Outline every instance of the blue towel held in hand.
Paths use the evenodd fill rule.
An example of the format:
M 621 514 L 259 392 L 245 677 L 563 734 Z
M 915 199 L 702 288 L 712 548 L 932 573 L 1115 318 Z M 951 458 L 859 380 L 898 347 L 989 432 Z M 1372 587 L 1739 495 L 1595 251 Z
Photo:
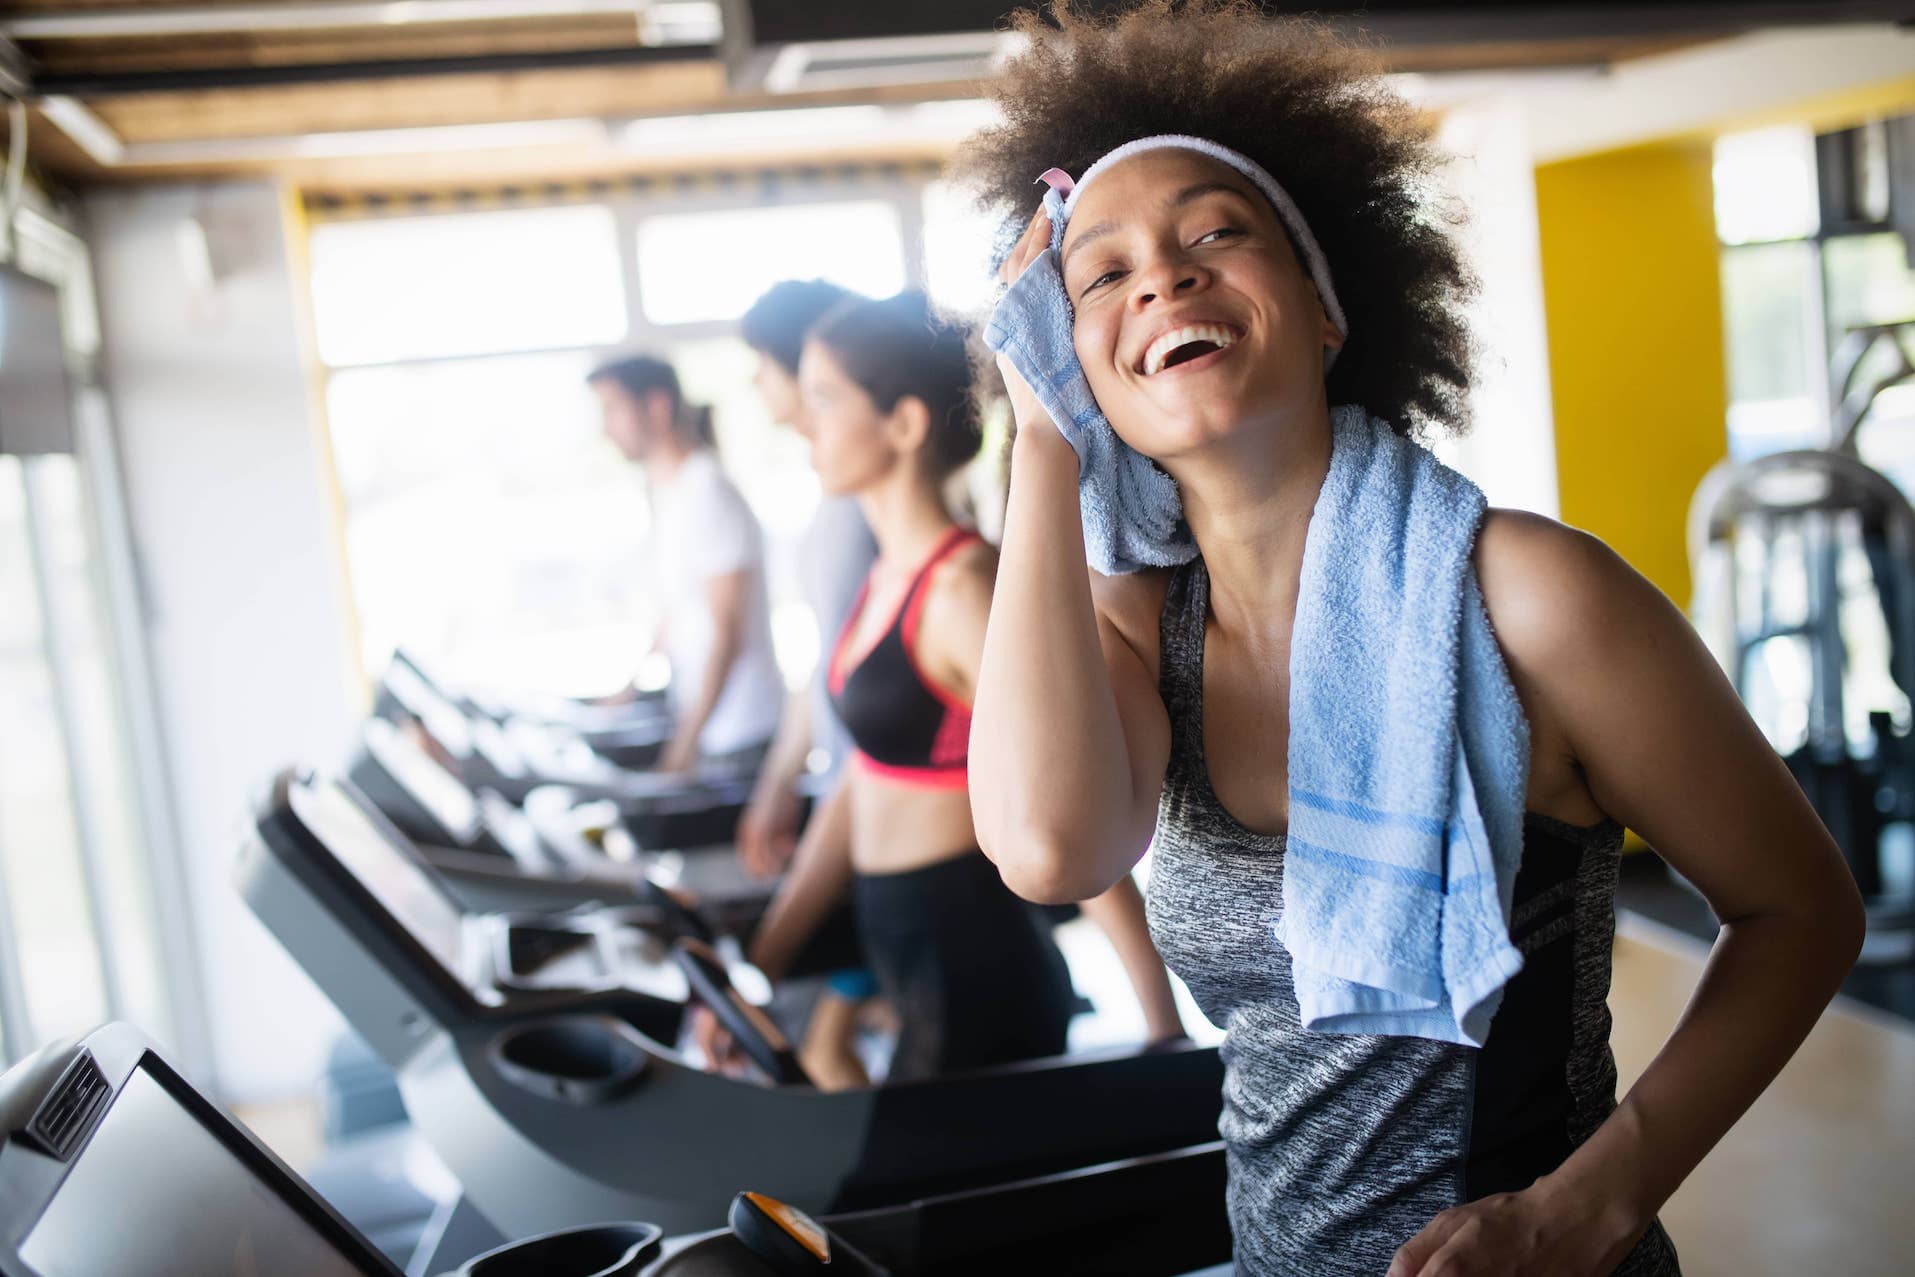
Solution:
M 1052 229 L 1051 245 L 1032 262 L 1000 300 L 985 329 L 986 345 L 1004 354 L 1026 381 L 1078 456 L 1080 507 L 1089 566 L 1108 576 L 1155 566 L 1175 566 L 1196 555 L 1174 480 L 1118 438 L 1095 401 L 1076 356 L 1072 336 L 1073 313 L 1057 261 L 1066 219 L 1061 196 L 1053 189 L 1043 196 Z

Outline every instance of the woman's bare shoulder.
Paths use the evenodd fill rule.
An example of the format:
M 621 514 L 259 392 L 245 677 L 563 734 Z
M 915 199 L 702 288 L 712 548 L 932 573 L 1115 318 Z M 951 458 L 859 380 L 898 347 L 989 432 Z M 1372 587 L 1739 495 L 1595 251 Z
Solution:
M 1600 642 L 1602 619 L 1618 609 L 1640 604 L 1653 589 L 1599 538 L 1541 515 L 1512 509 L 1490 509 L 1485 517 L 1473 555 L 1486 608 L 1502 642 L 1520 647 L 1554 647 L 1583 638 Z
M 981 630 L 991 605 L 998 560 L 997 550 L 981 538 L 960 546 L 938 565 L 925 582 L 921 606 L 928 628 L 940 630 L 954 627 L 961 631 Z

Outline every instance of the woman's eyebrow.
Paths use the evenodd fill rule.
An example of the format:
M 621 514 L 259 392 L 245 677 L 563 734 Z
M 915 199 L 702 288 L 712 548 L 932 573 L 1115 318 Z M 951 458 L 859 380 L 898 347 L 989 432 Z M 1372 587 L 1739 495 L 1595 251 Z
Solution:
M 1206 195 L 1220 192 L 1234 195 L 1248 203 L 1248 198 L 1241 190 L 1226 181 L 1211 180 L 1193 184 L 1182 189 L 1167 201 L 1164 207 L 1171 208 L 1182 207 Z M 1117 230 L 1116 222 L 1107 220 L 1096 224 L 1081 234 L 1061 253 L 1060 266 L 1079 250 L 1091 242 Z
M 1075 253 L 1089 243 L 1111 233 L 1117 229 L 1115 221 L 1107 220 L 1095 224 L 1076 238 L 1073 243 L 1063 249 L 1060 259 L 1060 267 Z
M 1182 189 L 1166 203 L 1166 207 L 1173 208 L 1184 206 L 1206 195 L 1219 192 L 1232 194 L 1241 199 L 1247 199 L 1243 192 L 1233 184 L 1220 180 L 1210 180 L 1193 184 Z

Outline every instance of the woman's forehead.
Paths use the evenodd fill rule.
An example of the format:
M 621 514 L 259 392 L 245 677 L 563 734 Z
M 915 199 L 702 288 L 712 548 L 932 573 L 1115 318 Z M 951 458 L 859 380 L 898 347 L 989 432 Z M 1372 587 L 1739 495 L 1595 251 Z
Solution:
M 1199 152 L 1177 147 L 1163 147 L 1127 157 L 1103 171 L 1076 199 L 1066 234 L 1067 242 L 1088 230 L 1108 223 L 1153 216 L 1223 186 L 1258 205 L 1264 203 L 1249 180 L 1230 166 Z

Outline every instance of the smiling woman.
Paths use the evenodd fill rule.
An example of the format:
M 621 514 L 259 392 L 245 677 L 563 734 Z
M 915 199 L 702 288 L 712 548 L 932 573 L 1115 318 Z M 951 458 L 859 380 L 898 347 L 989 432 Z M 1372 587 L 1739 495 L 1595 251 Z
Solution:
M 1656 1211 L 1788 1059 L 1833 992 L 1860 944 L 1860 904 L 1831 841 L 1679 612 L 1600 542 L 1545 519 L 1496 509 L 1416 440 L 1464 428 L 1472 340 L 1460 316 L 1471 278 L 1429 182 L 1437 157 L 1425 121 L 1390 92 L 1371 57 L 1309 22 L 1271 19 L 1247 2 L 1154 0 L 1115 18 L 1020 19 L 1028 45 L 996 90 L 1007 122 L 972 146 L 975 180 L 1007 218 L 1031 218 L 999 272 L 1008 289 L 989 326 L 1018 426 L 997 588 L 976 685 L 969 786 L 979 843 L 1019 893 L 1047 902 L 1095 896 L 1153 848 L 1148 910 L 1152 939 L 1226 1038 L 1222 1133 L 1230 1152 L 1229 1198 L 1238 1273 L 1442 1277 L 1465 1273 L 1661 1277 L 1679 1270 Z M 1607 1000 L 1618 850 L 1627 824 L 1704 893 L 1724 927 L 1708 974 L 1664 1051 L 1618 1104 Z M 1030 181 L 1053 186 L 1032 217 Z
M 1008 121 L 967 143 L 962 174 L 1013 235 L 1029 217 L 1032 178 L 1054 167 L 1084 175 L 1092 162 L 1136 138 L 1193 133 L 1254 160 L 1279 182 L 1337 270 L 1336 285 L 1353 336 L 1328 380 L 1330 402 L 1361 402 L 1403 431 L 1441 434 L 1465 431 L 1472 347 L 1462 315 L 1475 284 L 1454 234 L 1462 212 L 1431 200 L 1444 158 L 1434 143 L 1433 123 L 1386 89 L 1373 52 L 1332 38 L 1318 24 L 1191 12 L 1175 23 L 1152 17 L 1166 5 L 1144 5 L 1122 23 L 1100 25 L 1066 17 L 1067 40 L 1050 39 L 1028 14 L 1019 23 L 1034 45 L 1011 67 L 996 93 Z M 1239 173 L 1221 179 L 1247 192 L 1254 187 Z M 1299 145 L 1299 138 L 1333 138 L 1334 145 Z

